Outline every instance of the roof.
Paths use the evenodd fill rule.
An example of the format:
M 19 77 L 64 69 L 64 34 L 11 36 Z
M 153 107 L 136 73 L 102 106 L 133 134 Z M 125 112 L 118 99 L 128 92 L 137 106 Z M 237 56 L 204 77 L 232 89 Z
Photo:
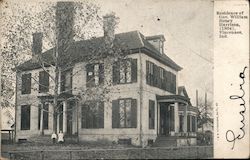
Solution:
M 179 72 L 182 68 L 178 65 L 166 55 L 165 54 L 161 54 L 156 48 L 147 41 L 144 35 L 143 35 L 138 31 L 132 31 L 130 32 L 120 33 L 115 35 L 114 45 L 122 44 L 122 47 L 125 47 L 126 49 L 131 51 L 131 54 L 135 53 L 142 52 L 155 59 L 175 70 Z M 74 63 L 87 60 L 86 57 L 88 57 L 90 53 L 100 52 L 105 52 L 104 49 L 104 37 L 97 37 L 99 38 L 94 38 L 86 40 L 76 41 L 74 42 L 68 47 L 67 52 L 67 56 L 62 59 L 62 63 L 69 61 L 73 63 Z M 21 71 L 34 69 L 41 68 L 40 65 L 41 66 L 38 62 L 35 57 L 34 57 L 29 60 L 21 64 L 17 67 L 17 70 L 21 70 Z M 51 49 L 41 54 L 41 57 L 45 63 L 45 66 L 49 64 L 53 64 L 53 56 L 55 49 L 56 48 L 51 48 Z M 104 53 L 99 53 L 102 54 Z M 61 58 L 63 57 L 62 55 Z

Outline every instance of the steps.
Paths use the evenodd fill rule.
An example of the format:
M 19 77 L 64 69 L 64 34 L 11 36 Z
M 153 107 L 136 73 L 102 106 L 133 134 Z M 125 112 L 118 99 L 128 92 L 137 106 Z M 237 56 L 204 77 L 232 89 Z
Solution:
M 158 137 L 157 137 L 153 145 L 153 147 L 177 147 L 177 137 L 172 137 L 160 136 Z

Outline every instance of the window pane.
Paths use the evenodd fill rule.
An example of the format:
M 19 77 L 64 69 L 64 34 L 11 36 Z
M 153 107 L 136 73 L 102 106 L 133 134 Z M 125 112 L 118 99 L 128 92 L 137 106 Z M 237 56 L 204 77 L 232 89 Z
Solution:
M 126 127 L 131 127 L 131 99 L 127 99 L 126 102 L 125 108 L 127 109 L 125 109 L 126 115 Z
M 131 61 L 127 60 L 129 61 L 126 61 L 126 67 L 125 65 L 126 69 L 126 81 L 127 83 L 131 82 Z
M 125 107 L 124 100 L 120 100 L 119 102 L 119 106 L 120 120 L 120 127 L 125 127 Z
M 94 74 L 95 78 L 94 76 L 95 81 L 95 85 L 98 85 L 99 83 L 99 64 L 96 64 L 94 67 Z
M 126 75 L 125 74 L 125 69 L 126 71 L 124 63 L 121 63 L 120 68 L 120 83 L 125 83 L 125 79 Z
M 31 73 L 27 74 L 23 74 L 22 77 L 22 89 L 21 90 L 22 94 L 30 94 L 31 92 Z

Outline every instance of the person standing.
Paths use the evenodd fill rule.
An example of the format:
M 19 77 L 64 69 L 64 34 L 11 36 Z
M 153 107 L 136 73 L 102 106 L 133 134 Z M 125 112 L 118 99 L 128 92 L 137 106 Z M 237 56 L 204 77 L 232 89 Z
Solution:
M 64 135 L 62 131 L 59 131 L 58 136 L 58 141 L 60 144 L 64 142 Z
M 51 136 L 52 141 L 53 139 L 53 144 L 55 144 L 57 137 L 57 135 L 54 131 Z

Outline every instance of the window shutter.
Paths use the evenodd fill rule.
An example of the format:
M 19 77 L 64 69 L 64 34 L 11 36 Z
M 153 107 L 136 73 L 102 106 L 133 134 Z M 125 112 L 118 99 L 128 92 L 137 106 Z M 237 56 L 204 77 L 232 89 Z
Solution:
M 86 117 L 87 109 L 87 105 L 85 104 L 83 104 L 81 110 L 82 108 L 81 113 L 81 120 L 82 118 L 81 122 L 81 126 L 82 128 L 86 128 L 87 127 L 86 124 Z
M 149 81 L 149 76 L 150 78 L 149 73 L 149 61 L 146 61 L 146 83 L 149 84 L 150 84 Z
M 119 101 L 117 100 L 113 100 L 112 103 L 112 128 L 119 128 L 120 121 L 119 108 Z
M 133 82 L 137 82 L 137 71 L 138 73 L 137 68 L 137 59 L 132 59 L 131 62 L 131 73 L 132 71 L 131 76 L 131 81 Z
M 187 131 L 190 132 L 190 115 L 187 115 Z
M 104 128 L 104 102 L 99 102 L 98 115 L 98 120 L 99 120 L 98 124 L 98 128 Z
M 103 84 L 104 82 L 104 64 L 102 63 L 100 64 L 99 65 L 99 84 Z
M 176 94 L 176 76 L 177 75 L 173 74 L 173 93 Z
M 171 76 L 169 71 L 167 71 L 167 91 L 170 92 L 171 90 L 170 91 L 171 81 L 171 77 L 169 76 Z
M 133 128 L 137 128 L 137 103 L 136 99 L 132 99 L 131 104 L 131 127 Z
M 113 84 L 118 84 L 120 80 L 120 67 L 119 62 L 115 62 L 113 65 L 112 73 L 113 77 Z
M 39 104 L 38 107 L 38 131 L 40 129 L 40 125 L 41 113 L 41 104 Z
M 87 79 L 86 83 L 87 87 L 89 87 L 93 86 L 94 82 L 94 65 L 92 64 L 87 64 L 86 67 L 86 71 L 87 77 L 86 75 Z

